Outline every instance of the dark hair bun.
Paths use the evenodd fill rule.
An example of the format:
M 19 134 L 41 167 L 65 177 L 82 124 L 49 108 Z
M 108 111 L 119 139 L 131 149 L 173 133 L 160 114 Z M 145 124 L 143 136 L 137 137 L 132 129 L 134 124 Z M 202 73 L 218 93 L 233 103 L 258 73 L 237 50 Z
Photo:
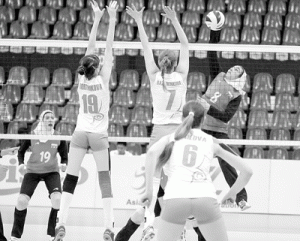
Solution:
M 84 66 L 79 66 L 77 70 L 77 71 L 80 75 L 84 75 L 86 70 Z

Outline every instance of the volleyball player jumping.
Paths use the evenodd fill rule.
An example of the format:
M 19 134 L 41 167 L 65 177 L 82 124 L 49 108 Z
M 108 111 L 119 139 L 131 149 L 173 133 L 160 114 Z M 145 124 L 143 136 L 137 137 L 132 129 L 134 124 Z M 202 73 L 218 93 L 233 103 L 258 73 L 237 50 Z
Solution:
M 59 168 L 57 160 L 57 153 L 61 155 L 62 170 L 65 171 L 68 158 L 68 150 L 66 141 L 54 140 L 46 140 L 42 139 L 40 140 L 27 140 L 23 141 L 18 151 L 19 171 L 22 173 L 26 173 L 22 182 L 20 192 L 14 212 L 14 220 L 11 235 L 11 241 L 20 240 L 23 233 L 25 221 L 27 213 L 27 209 L 30 200 L 39 182 L 44 181 L 48 190 L 52 206 L 52 208 L 49 216 L 47 234 L 49 236 L 49 240 L 53 241 L 55 234 L 55 226 L 61 198 L 61 181 L 59 172 Z M 45 110 L 40 115 L 38 124 L 31 134 L 42 135 L 58 135 L 59 133 L 54 130 L 55 121 L 53 112 L 49 110 Z M 24 156 L 28 148 L 30 148 L 32 152 L 26 164 L 24 164 Z M 32 241 L 36 238 L 32 237 Z
M 228 239 L 224 221 L 221 212 L 220 207 L 217 201 L 216 191 L 211 179 L 209 171 L 214 156 L 218 156 L 224 159 L 231 165 L 238 169 L 241 172 L 237 179 L 223 199 L 222 202 L 235 199 L 237 194 L 248 182 L 252 174 L 251 168 L 244 162 L 242 158 L 226 150 L 221 146 L 219 141 L 201 130 L 201 123 L 205 113 L 203 106 L 197 101 L 189 101 L 183 108 L 183 122 L 178 128 L 175 133 L 168 135 L 162 138 L 151 147 L 147 153 L 146 170 L 146 191 L 141 200 L 143 202 L 147 201 L 151 203 L 153 194 L 153 178 L 155 171 L 159 172 L 163 166 L 164 170 L 168 177 L 168 181 L 165 188 L 164 205 L 161 215 L 161 221 L 158 228 L 157 241 L 173 241 L 179 238 L 187 218 L 193 216 L 196 218 L 198 225 L 207 241 L 227 241 Z
M 105 52 L 103 67 L 100 66 L 100 59 L 95 53 L 96 36 L 99 23 L 105 10 L 100 10 L 98 4 L 93 0 L 91 2 L 95 16 L 86 53 L 84 57 L 80 60 L 80 65 L 78 69 L 79 78 L 78 90 L 80 105 L 78 118 L 76 128 L 73 134 L 70 146 L 69 159 L 70 161 L 67 170 L 67 174 L 63 184 L 63 192 L 59 215 L 59 219 L 56 230 L 56 236 L 55 241 L 62 241 L 65 234 L 65 226 L 73 194 L 78 181 L 79 172 L 81 164 L 88 148 L 92 149 L 97 168 L 103 204 L 105 230 L 103 237 L 105 241 L 114 241 L 113 224 L 113 213 L 112 200 L 113 196 L 112 192 L 110 172 L 109 154 L 108 149 L 109 145 L 108 140 L 108 115 L 110 98 L 109 85 L 109 81 L 113 65 L 113 60 L 112 49 L 116 19 L 116 14 L 118 6 L 116 1 L 112 1 L 106 8 L 110 17 Z

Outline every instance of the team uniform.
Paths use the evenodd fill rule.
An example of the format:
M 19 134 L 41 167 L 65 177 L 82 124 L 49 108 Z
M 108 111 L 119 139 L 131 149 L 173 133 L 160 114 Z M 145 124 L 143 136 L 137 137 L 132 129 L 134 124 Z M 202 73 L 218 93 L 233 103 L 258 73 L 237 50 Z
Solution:
M 199 224 L 209 223 L 221 218 L 221 212 L 217 200 L 216 191 L 211 179 L 209 171 L 214 156 L 213 149 L 213 137 L 205 133 L 199 129 L 192 129 L 186 137 L 175 142 L 172 153 L 168 161 L 164 167 L 164 171 L 168 177 L 168 181 L 165 190 L 164 200 L 165 204 L 160 217 L 167 222 L 179 224 L 185 224 L 187 218 L 193 215 Z
M 31 198 L 37 186 L 40 181 L 44 181 L 46 186 L 48 190 L 49 196 L 54 192 L 61 192 L 61 182 L 60 178 L 58 162 L 57 153 L 59 153 L 61 158 L 61 163 L 67 164 L 68 156 L 68 150 L 67 146 L 66 141 L 54 140 L 25 140 L 22 144 L 18 152 L 19 165 L 24 164 L 25 153 L 29 147 L 32 152 L 26 165 L 26 173 L 23 180 L 21 185 L 20 194 L 25 194 Z M 15 218 L 11 235 L 17 238 L 21 238 L 23 231 L 25 221 L 26 213 L 21 215 L 21 211 L 16 210 L 15 214 Z M 49 223 L 47 234 L 54 237 L 55 231 L 55 219 L 52 227 Z M 54 131 L 53 135 L 59 135 L 59 132 Z M 15 220 L 19 218 L 23 221 L 17 220 Z
M 110 96 L 108 82 L 106 85 L 102 79 L 99 75 L 89 80 L 83 75 L 78 75 L 79 82 L 78 87 L 79 100 L 80 104 L 79 113 L 76 127 L 71 140 L 71 145 L 78 148 L 88 149 L 90 147 L 94 151 L 100 151 L 109 148 L 108 139 L 108 135 L 107 131 L 108 127 L 108 116 Z

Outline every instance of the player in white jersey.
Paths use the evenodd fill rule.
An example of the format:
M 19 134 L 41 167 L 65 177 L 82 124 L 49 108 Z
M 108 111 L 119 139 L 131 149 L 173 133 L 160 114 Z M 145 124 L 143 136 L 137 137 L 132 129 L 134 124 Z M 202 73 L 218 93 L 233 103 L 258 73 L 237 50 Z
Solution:
M 146 162 L 146 190 L 141 200 L 143 202 L 152 202 L 153 190 L 153 177 L 156 172 L 160 172 L 163 167 L 168 177 L 168 181 L 165 190 L 164 200 L 165 204 L 162 210 L 160 226 L 158 227 L 157 241 L 173 241 L 179 238 L 186 221 L 189 216 L 194 216 L 204 237 L 208 241 L 227 241 L 228 239 L 224 222 L 216 196 L 216 192 L 209 173 L 211 162 L 215 156 L 219 156 L 224 159 L 231 165 L 241 172 L 234 184 L 223 198 L 222 202 L 235 200 L 236 194 L 247 184 L 251 177 L 252 171 L 242 158 L 231 153 L 222 148 L 219 141 L 201 130 L 201 123 L 204 116 L 205 110 L 199 102 L 195 101 L 189 101 L 183 108 L 183 122 L 178 128 L 175 133 L 168 135 L 162 138 L 151 147 L 147 153 Z M 159 160 L 154 163 L 153 160 Z
M 175 11 L 169 7 L 165 6 L 162 15 L 170 20 L 177 34 L 180 44 L 180 48 L 179 61 L 177 61 L 177 56 L 174 50 L 165 50 L 161 52 L 158 58 L 158 66 L 155 62 L 152 50 L 149 45 L 148 38 L 143 25 L 143 8 L 138 12 L 134 6 L 130 7 L 127 6 L 127 13 L 134 18 L 137 24 L 141 41 L 143 47 L 146 70 L 150 80 L 150 85 L 153 102 L 153 116 L 152 123 L 154 124 L 150 140 L 150 146 L 164 136 L 173 132 L 181 122 L 182 108 L 184 106 L 185 102 L 187 87 L 187 77 L 189 69 L 189 44 L 186 35 L 179 22 Z M 154 207 L 154 203 L 149 209 L 150 213 L 147 218 L 146 228 L 141 241 L 147 240 L 147 236 L 153 236 Z M 157 177 L 156 186 L 158 191 L 160 181 L 160 177 Z M 165 180 L 161 182 L 163 187 L 164 184 Z M 160 216 L 157 212 L 155 215 Z
M 78 91 L 80 102 L 80 106 L 76 129 L 73 134 L 70 147 L 69 158 L 70 161 L 67 170 L 67 174 L 63 184 L 63 193 L 60 208 L 58 224 L 57 223 L 55 241 L 62 241 L 65 235 L 65 225 L 67 220 L 68 212 L 75 188 L 77 184 L 81 164 L 88 148 L 92 149 L 97 168 L 103 204 L 105 231 L 103 237 L 105 241 L 114 241 L 113 224 L 112 190 L 111 186 L 110 169 L 108 146 L 109 148 L 107 131 L 108 125 L 108 116 L 110 96 L 109 91 L 109 81 L 113 64 L 112 48 L 114 36 L 116 18 L 116 14 L 118 6 L 116 1 L 112 1 L 107 8 L 109 16 L 109 23 L 103 67 L 100 66 L 100 60 L 98 56 L 94 54 L 95 51 L 96 37 L 98 26 L 105 10 L 100 10 L 98 5 L 94 0 L 90 0 L 95 16 L 86 53 L 84 57 L 80 60 L 80 65 L 77 71 L 79 75 Z

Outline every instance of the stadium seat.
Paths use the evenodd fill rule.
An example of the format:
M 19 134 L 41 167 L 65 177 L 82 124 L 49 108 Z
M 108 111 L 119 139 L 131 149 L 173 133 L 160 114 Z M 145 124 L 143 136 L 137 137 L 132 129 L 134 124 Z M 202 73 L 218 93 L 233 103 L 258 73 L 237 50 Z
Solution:
M 296 141 L 300 141 L 300 129 L 296 129 L 298 130 L 295 130 L 293 140 Z M 296 146 L 298 147 L 295 147 L 295 149 L 300 149 L 300 146 Z
M 251 91 L 251 82 L 250 77 L 247 73 L 246 78 L 246 82 L 243 88 L 243 89 L 246 93 L 250 93 Z
M 80 10 L 84 8 L 85 2 L 84 0 L 67 0 L 66 6 L 71 8 L 75 10 Z
M 285 160 L 288 159 L 288 151 L 286 149 L 280 148 L 274 148 L 269 150 L 267 158 L 270 159 L 281 159 Z
M 298 29 L 287 29 L 287 27 L 284 31 L 282 43 L 284 45 L 300 45 L 300 34 Z M 294 60 L 299 60 L 299 54 L 295 54 L 297 55 L 297 59 Z M 291 53 L 290 55 L 296 55 Z M 299 28 L 300 30 L 300 26 L 299 24 Z M 292 57 L 291 60 L 293 60 Z
M 52 83 L 51 85 L 54 86 L 60 86 L 65 88 L 69 88 L 72 84 L 72 74 L 69 68 L 61 68 L 54 70 L 53 74 Z
M 97 40 L 104 41 L 106 41 L 108 30 L 108 24 L 107 24 L 100 22 L 97 32 Z
M 231 139 L 243 139 L 243 134 L 241 129 L 236 127 L 230 126 L 228 129 L 228 137 Z M 235 146 L 238 148 L 242 148 L 242 145 L 237 145 L 239 146 Z
M 76 21 L 77 20 L 76 17 L 76 12 L 73 8 L 67 7 L 65 8 L 63 8 L 59 10 L 58 20 L 63 22 L 66 23 L 73 25 Z
M 283 23 L 282 16 L 278 14 L 270 12 L 265 15 L 264 23 L 264 27 L 273 28 L 277 29 L 282 30 Z
M 197 100 L 198 97 L 201 96 L 201 93 L 197 92 L 199 91 L 192 90 L 188 90 L 186 93 L 186 102 L 193 100 Z
M 268 12 L 270 13 L 274 13 L 278 15 L 285 16 L 287 11 L 286 6 L 286 2 L 283 0 L 270 0 L 269 3 L 268 8 Z
M 4 134 L 5 130 L 4 131 L 4 126 L 3 121 L 0 121 L 0 134 Z
M 243 158 L 262 159 L 264 159 L 264 152 L 262 148 L 260 147 L 246 147 L 245 151 L 244 152 Z
M 181 24 L 184 26 L 189 26 L 198 28 L 200 25 L 201 21 L 200 16 L 198 12 L 190 11 L 185 11 L 182 16 L 182 20 Z
M 294 125 L 293 125 L 295 129 L 300 129 L 300 111 L 298 111 L 296 115 L 294 117 Z
M 127 126 L 129 123 L 131 119 L 131 115 L 130 111 L 127 107 L 115 105 L 113 105 L 110 110 L 109 113 L 109 122 L 114 124 L 118 124 L 123 126 Z
M 28 84 L 24 89 L 23 99 L 21 103 L 30 104 L 32 104 L 41 105 L 43 101 L 44 97 L 44 92 L 41 86 L 39 86 Z
M 113 137 L 117 136 L 115 137 L 123 137 L 124 135 L 124 129 L 122 125 L 111 123 L 109 123 L 108 131 L 108 135 Z
M 5 82 L 5 74 L 4 69 L 1 65 L 0 68 L 0 85 L 4 84 Z
M 265 15 L 266 11 L 266 1 L 264 0 L 250 0 L 248 4 L 248 12 L 252 12 L 257 13 L 261 15 Z
M 183 13 L 185 10 L 185 0 L 167 0 L 167 6 L 171 7 L 173 9 L 178 13 Z
M 284 73 L 279 75 L 276 77 L 275 89 L 275 92 L 276 94 L 281 93 L 289 93 L 294 94 L 296 89 L 295 83 L 295 79 L 294 75 L 288 73 Z
M 61 122 L 60 122 L 55 126 L 55 130 L 59 132 L 62 135 L 67 135 L 71 136 L 73 133 L 75 129 L 75 125 L 73 124 Z
M 285 26 L 286 28 L 295 29 L 300 29 L 300 15 L 293 13 L 289 13 L 286 17 L 285 22 Z
M 70 98 L 68 102 L 70 104 L 79 105 L 79 96 L 77 90 L 78 86 L 76 85 L 74 85 L 71 89 L 70 94 Z
M 166 0 L 149 0 L 148 3 L 148 9 L 151 9 L 155 11 L 163 12 L 163 7 L 166 6 Z
M 142 88 L 150 89 L 150 82 L 149 78 L 147 74 L 147 72 L 144 72 L 142 76 L 141 85 L 141 87 L 139 88 L 144 89 Z
M 109 83 L 110 90 L 115 90 L 118 84 L 117 78 L 117 74 L 115 70 L 112 70 Z
M 106 24 L 110 24 L 109 23 L 110 20 L 109 15 L 107 11 L 105 11 L 102 18 L 101 17 L 101 22 Z M 116 25 L 120 22 L 119 19 L 119 14 L 117 14 L 116 17 Z M 92 15 L 92 20 L 93 22 L 94 18 Z M 93 11 L 91 12 L 92 14 L 93 16 Z
M 0 6 L 0 20 L 5 21 L 5 22 L 10 23 L 15 20 L 15 10 L 13 8 L 6 6 Z
M 239 107 L 240 109 L 244 110 L 248 110 L 249 102 L 248 100 L 249 98 L 247 93 L 246 92 L 243 96 L 242 94 L 242 99 L 240 104 Z
M 249 12 L 245 14 L 244 19 L 244 28 L 246 27 L 252 29 L 256 29 L 260 30 L 261 29 L 263 24 L 262 23 L 262 17 L 259 13 Z
M 232 12 L 229 12 L 225 13 L 225 22 L 224 27 L 228 27 L 238 29 L 242 28 L 241 27 L 241 15 L 240 15 L 237 13 Z
M 46 0 L 46 6 L 52 7 L 52 8 L 56 9 L 60 9 L 64 7 L 64 0 Z
M 6 5 L 14 9 L 20 9 L 23 5 L 23 0 L 6 0 L 5 3 Z
M 139 86 L 139 75 L 137 71 L 133 69 L 125 69 L 127 70 L 123 70 L 120 75 L 119 86 L 119 87 L 123 87 L 127 89 L 134 90 L 134 91 L 138 90 Z
M 53 39 L 57 39 L 66 40 L 71 38 L 72 36 L 72 28 L 71 24 L 66 23 L 61 21 L 57 21 L 54 26 L 53 35 L 51 38 Z
M 1 21 L 0 19 L 0 38 L 6 38 L 8 34 L 7 25 L 8 24 L 4 21 Z
M 271 98 L 270 94 L 264 91 L 259 91 L 261 92 L 254 92 L 252 96 L 251 101 L 250 109 L 260 109 L 271 110 Z
M 81 10 L 80 9 L 79 20 L 79 21 L 92 25 L 93 23 L 94 18 L 93 16 L 93 12 L 92 8 L 85 8 Z
M 10 69 L 9 74 L 7 81 L 7 84 L 14 85 L 18 85 L 22 87 L 24 87 L 28 82 L 28 72 L 26 67 L 20 66 L 15 66 Z
M 126 11 L 123 11 L 121 15 L 121 22 L 127 24 L 125 25 L 137 26 L 135 21 L 129 14 L 128 15 Z
M 274 110 L 282 110 L 291 111 L 295 111 L 296 107 L 294 103 L 294 98 L 292 94 L 290 93 L 280 93 L 276 95 L 275 103 L 275 107 Z
M 5 102 L 7 101 L 0 100 L 0 120 L 4 122 L 10 122 L 13 118 L 14 112 L 12 104 L 9 102 Z
M 145 29 L 145 31 L 147 35 L 149 43 L 150 42 L 154 42 L 156 40 L 157 36 L 156 31 L 156 27 L 152 26 L 147 26 L 146 24 Z M 139 37 L 139 31 L 137 34 L 137 40 L 141 39 Z M 142 48 L 140 51 L 142 56 L 144 54 L 142 54 L 143 52 Z
M 259 44 L 260 42 L 260 33 L 259 29 L 247 27 L 244 27 L 242 31 L 241 38 L 241 44 Z M 247 57 L 248 56 L 247 52 L 239 52 L 241 53 L 245 53 Z
M 287 129 L 291 129 L 293 125 L 292 124 L 291 113 L 287 111 L 274 111 L 272 118 L 271 128 L 274 129 L 280 129 L 278 128 Z
M 233 12 L 240 15 L 244 15 L 246 11 L 246 1 L 242 0 L 230 0 L 227 6 L 227 11 L 232 12 Z
M 266 45 L 277 45 L 281 44 L 281 33 L 279 29 L 264 27 L 263 32 L 262 30 L 261 44 Z M 269 60 L 273 60 L 275 56 L 275 53 L 273 53 L 263 52 L 263 59 Z
M 208 13 L 210 11 L 214 11 L 219 10 L 217 11 L 225 12 L 225 1 L 221 0 L 209 0 L 207 4 L 207 9 Z
M 265 129 L 263 128 L 250 128 L 252 129 L 248 129 L 246 135 L 246 139 L 251 140 L 267 140 L 267 133 Z M 266 148 L 266 146 L 261 146 L 262 148 Z M 250 147 L 252 146 L 248 146 L 246 147 Z
M 77 22 L 74 28 L 74 30 L 72 39 L 77 40 L 88 40 L 90 32 L 91 32 L 91 25 L 85 23 L 78 21 L 80 22 Z
M 285 129 L 274 129 L 272 130 L 271 131 L 270 136 L 270 140 L 286 141 L 290 141 L 291 139 L 290 131 Z M 287 146 L 283 147 L 280 147 L 284 149 L 289 149 L 289 147 Z M 271 146 L 270 149 L 274 148 L 274 146 Z
M 37 9 L 39 9 L 44 6 L 44 0 L 26 0 L 26 4 L 24 5 Z
M 143 0 L 127 0 L 127 6 L 132 6 L 133 4 L 136 8 L 138 10 L 142 9 L 145 5 L 145 1 Z
M 49 104 L 63 105 L 65 103 L 65 99 L 64 88 L 60 86 L 54 86 L 50 85 L 46 90 L 46 94 L 44 103 Z
M 5 85 L 3 88 L 3 96 L 5 97 L 2 99 L 6 102 L 13 104 L 18 104 L 20 102 L 21 98 L 21 87 L 17 85 Z
M 208 43 L 210 38 L 210 29 L 205 25 L 207 24 L 203 24 L 200 28 L 198 38 L 198 42 L 201 43 Z
M 14 21 L 11 23 L 9 35 L 10 38 L 23 39 L 28 37 L 28 25 L 26 23 L 16 20 L 18 21 Z
M 152 107 L 152 98 L 150 89 L 145 88 L 141 88 L 141 90 L 140 88 L 137 94 L 136 103 L 135 105 L 136 107 L 139 106 Z
M 31 35 L 27 38 L 40 39 L 46 39 L 50 37 L 50 30 L 49 25 L 44 22 L 38 21 L 37 21 L 33 23 L 31 30 Z
M 36 21 L 36 9 L 32 7 L 27 6 L 23 6 L 19 11 L 19 13 L 18 20 L 19 20 L 26 23 L 32 23 Z
M 238 29 L 230 28 L 223 28 L 221 31 L 220 43 L 226 43 L 235 44 L 239 42 L 239 33 Z
M 298 150 L 294 150 L 292 156 L 292 160 L 300 160 L 300 149 L 296 149 Z
M 37 85 L 43 87 L 43 88 L 46 87 L 50 84 L 50 74 L 48 69 L 44 67 L 38 67 L 36 68 L 35 68 L 31 71 L 30 82 L 31 85 Z
M 30 104 L 20 103 L 17 107 L 15 119 L 14 119 L 15 121 L 32 123 L 37 119 L 38 109 L 34 104 Z
M 183 29 L 188 39 L 188 42 L 191 43 L 195 43 L 197 39 L 197 29 L 196 27 L 188 26 L 183 26 Z M 191 53 L 190 57 L 193 57 L 193 51 L 190 51 L 190 55 Z
M 272 93 L 273 91 L 273 78 L 271 74 L 267 73 L 259 73 L 254 76 L 254 81 L 253 86 L 252 88 L 253 92 L 264 91 L 268 93 Z
M 157 27 L 159 26 L 161 21 L 160 12 L 151 10 L 152 9 L 149 9 L 145 10 L 145 11 L 143 15 L 143 21 L 144 25 L 148 25 L 150 26 Z
M 106 4 L 106 1 L 104 0 L 96 0 L 96 2 L 97 2 L 100 9 L 101 9 L 105 8 Z M 86 1 L 87 3 L 87 8 L 91 8 L 91 1 Z
M 171 25 L 173 26 L 171 20 L 169 18 L 163 17 L 162 20 L 162 24 Z M 180 23 L 181 21 L 181 17 L 180 13 L 177 12 L 176 15 L 177 15 L 177 19 L 178 19 Z
M 248 128 L 262 128 L 266 129 L 270 127 L 269 126 L 268 114 L 267 110 L 254 110 L 250 111 L 248 122 Z
M 205 0 L 188 0 L 187 3 L 187 8 L 185 8 L 189 11 L 197 12 L 198 14 L 202 14 L 204 13 L 206 8 L 205 4 Z
M 289 5 L 288 12 L 291 13 L 300 14 L 300 9 L 299 0 L 291 0 L 289 1 Z
M 13 121 L 9 123 L 8 126 L 7 130 L 7 134 L 18 134 L 18 130 L 21 128 L 26 128 L 27 130 L 27 124 L 28 123 L 24 122 Z
M 77 117 L 79 113 L 79 105 L 68 104 L 64 106 L 62 116 L 61 122 L 63 123 L 63 122 L 72 124 L 76 124 L 77 120 Z
M 147 137 L 147 131 L 146 126 L 142 125 L 134 124 L 130 124 L 127 129 L 127 131 L 126 136 L 129 137 Z
M 134 107 L 135 103 L 135 93 L 131 90 L 124 88 L 121 87 L 116 90 L 113 95 L 114 104 L 115 104 L 123 106 L 130 108 Z
M 246 125 L 247 118 L 247 114 L 241 109 L 238 109 L 235 114 L 228 123 L 229 126 L 236 127 L 240 129 L 245 129 Z
M 39 11 L 39 15 L 38 20 L 39 20 L 46 23 L 46 24 L 50 24 L 51 25 L 55 24 L 55 23 L 57 19 L 57 14 L 55 9 L 50 7 L 44 6 L 46 7 L 42 7 Z
M 187 82 L 187 89 L 190 90 L 195 90 L 201 93 L 201 92 L 205 92 L 206 88 L 206 75 L 201 72 L 190 72 L 188 73 Z
M 142 153 L 142 148 L 141 144 L 137 143 L 128 143 L 127 145 L 127 149 L 126 147 L 127 151 L 128 151 L 134 155 L 141 155 Z
M 151 107 L 137 106 L 132 111 L 131 123 L 134 124 L 139 124 L 147 126 L 151 126 L 152 122 L 152 111 Z
M 134 31 L 133 26 L 127 25 L 124 23 L 119 23 L 116 27 L 115 33 L 115 37 L 117 41 L 129 41 L 133 40 L 134 36 Z
M 158 28 L 157 33 L 157 37 L 156 41 L 161 42 L 174 42 L 176 40 L 177 36 L 176 32 L 173 26 L 165 24 L 161 24 Z

